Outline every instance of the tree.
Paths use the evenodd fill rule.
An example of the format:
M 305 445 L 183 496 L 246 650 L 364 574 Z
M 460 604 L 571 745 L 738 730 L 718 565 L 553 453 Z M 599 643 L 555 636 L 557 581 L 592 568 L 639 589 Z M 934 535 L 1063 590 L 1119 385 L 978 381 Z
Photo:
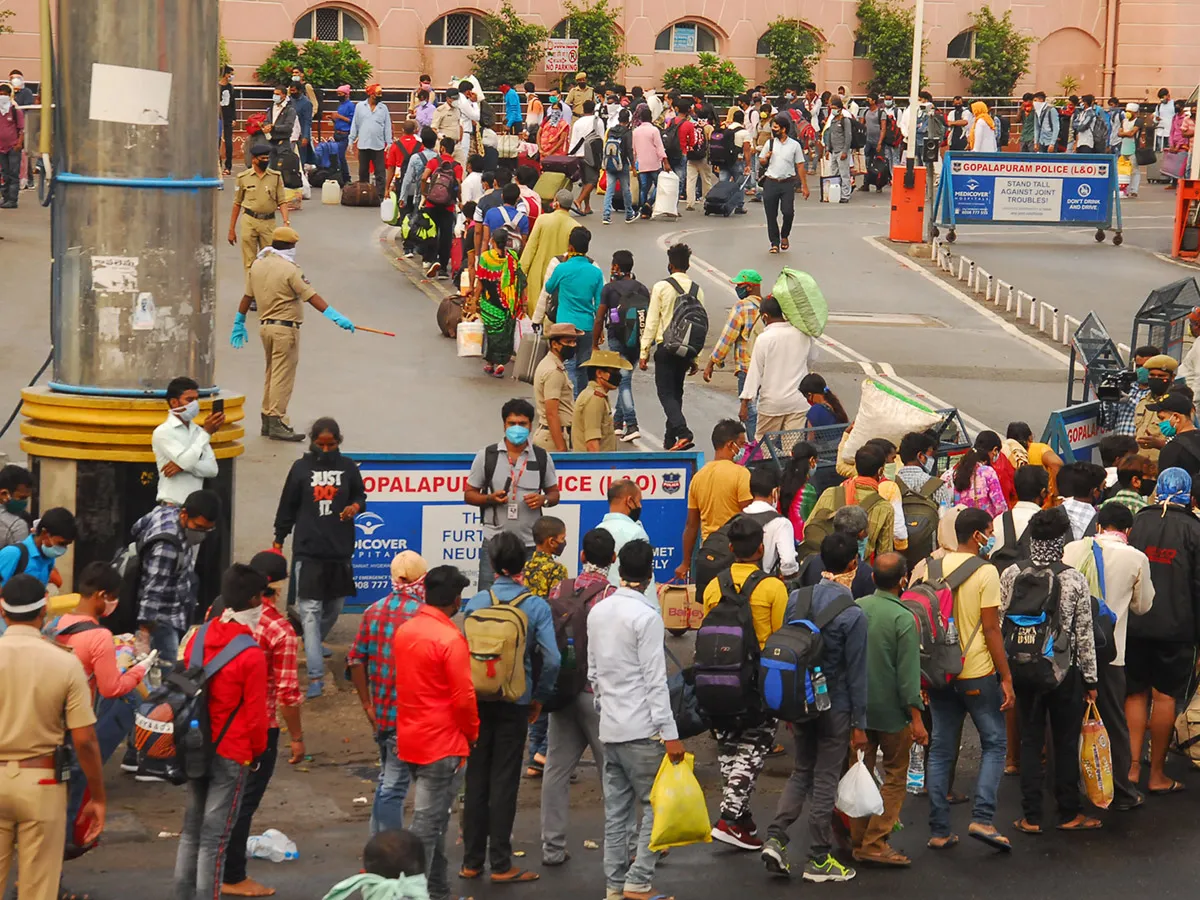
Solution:
M 609 0 L 591 0 L 590 5 L 583 5 L 588 0 L 564 0 L 563 6 L 567 13 L 566 19 L 568 36 L 579 41 L 579 70 L 587 73 L 590 83 L 597 85 L 611 83 L 621 69 L 642 64 L 639 58 L 624 52 L 624 38 L 616 23 L 623 11 L 621 7 L 609 7 Z
M 770 25 L 762 40 L 767 46 L 767 54 L 770 64 L 767 86 L 769 93 L 780 94 L 787 88 L 794 88 L 812 81 L 812 67 L 825 47 L 814 33 L 798 19 L 789 19 L 781 16 Z
M 700 91 L 707 95 L 720 96 L 737 96 L 745 90 L 746 80 L 732 61 L 719 57 L 716 53 L 701 52 L 699 56 L 699 63 L 670 68 L 663 74 L 663 87 L 669 90 L 676 89 L 685 95 Z
M 299 65 L 304 72 L 306 79 L 318 88 L 327 88 L 347 84 L 354 88 L 363 88 L 372 72 L 372 66 L 362 58 L 357 48 L 351 42 L 343 40 L 332 44 L 309 39 L 301 48 L 289 39 L 276 44 L 268 58 L 256 69 L 256 76 L 261 83 L 275 85 L 285 85 L 290 81 L 292 67 Z
M 218 52 L 218 71 L 222 72 L 230 63 L 231 58 L 225 38 L 219 35 Z
M 1034 41 L 1033 36 L 1021 34 L 1013 24 L 1011 11 L 1006 11 L 1002 18 L 997 18 L 989 6 L 985 5 L 977 12 L 970 15 L 974 28 L 974 59 L 959 60 L 954 63 L 963 75 L 971 81 L 970 92 L 978 96 L 1011 96 L 1019 78 L 1028 72 L 1030 48 Z
M 884 93 L 907 95 L 910 86 L 914 24 L 914 10 L 901 7 L 895 0 L 859 0 L 856 12 L 860 23 L 855 35 L 856 43 L 865 46 L 865 56 L 872 62 L 873 74 L 867 85 L 869 90 Z
M 526 22 L 519 16 L 509 0 L 505 0 L 499 11 L 483 16 L 490 39 L 484 45 L 470 54 L 469 58 L 474 65 L 474 73 L 485 89 L 494 88 L 502 83 L 521 85 L 545 52 L 545 42 L 549 35 L 549 31 L 540 25 Z
M 13 33 L 13 28 L 7 24 L 6 20 L 14 14 L 12 10 L 7 8 L 0 9 L 0 34 L 9 33 Z

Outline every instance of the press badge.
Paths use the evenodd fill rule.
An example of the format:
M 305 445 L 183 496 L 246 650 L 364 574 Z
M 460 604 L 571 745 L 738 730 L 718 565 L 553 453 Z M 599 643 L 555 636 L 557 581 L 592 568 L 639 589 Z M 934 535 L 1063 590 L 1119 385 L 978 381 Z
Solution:
M 515 501 L 509 504 L 507 508 L 507 520 L 514 521 L 518 519 L 519 510 L 518 503 Z

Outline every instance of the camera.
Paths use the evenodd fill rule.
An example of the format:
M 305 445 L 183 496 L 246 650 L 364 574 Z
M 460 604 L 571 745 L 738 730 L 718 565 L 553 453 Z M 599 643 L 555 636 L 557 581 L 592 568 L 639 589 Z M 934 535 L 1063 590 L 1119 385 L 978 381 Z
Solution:
M 1136 381 L 1136 372 L 1128 370 L 1108 374 L 1103 377 L 1096 390 L 1097 399 L 1106 402 L 1115 402 L 1120 400 L 1122 396 L 1130 390 Z

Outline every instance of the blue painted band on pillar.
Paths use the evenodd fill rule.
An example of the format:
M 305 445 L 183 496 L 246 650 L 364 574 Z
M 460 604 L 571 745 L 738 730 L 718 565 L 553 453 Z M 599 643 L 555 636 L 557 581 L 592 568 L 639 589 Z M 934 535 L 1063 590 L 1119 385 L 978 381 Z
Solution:
M 220 178 L 197 178 L 185 179 L 163 178 L 131 178 L 88 176 L 65 172 L 54 174 L 54 181 L 70 184 L 122 187 L 139 189 L 194 190 L 202 188 L 218 188 L 224 183 Z
M 59 392 L 87 396 L 150 399 L 166 399 L 166 389 L 133 389 L 107 388 L 91 386 L 68 385 L 52 381 L 48 383 L 51 390 Z M 199 395 L 204 396 L 210 396 L 218 394 L 222 388 L 218 386 L 199 389 Z

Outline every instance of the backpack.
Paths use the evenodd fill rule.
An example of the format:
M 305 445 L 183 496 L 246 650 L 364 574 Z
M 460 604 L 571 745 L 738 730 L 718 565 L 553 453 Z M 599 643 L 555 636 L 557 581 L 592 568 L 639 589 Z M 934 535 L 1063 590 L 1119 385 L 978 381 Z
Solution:
M 437 236 L 437 228 L 431 217 L 425 211 L 418 211 L 415 215 L 402 217 L 400 225 L 401 236 L 404 241 L 429 241 Z
M 26 545 L 22 542 L 9 546 L 16 546 L 18 554 L 18 561 L 10 577 L 20 574 L 25 573 L 29 560 L 29 551 Z
M 1059 605 L 1061 590 L 1058 576 L 1068 568 L 1060 562 L 1041 567 L 1025 559 L 1013 584 L 1011 601 L 1002 621 L 1002 635 L 1014 685 L 1041 691 L 1050 691 L 1062 682 L 1071 662 L 1064 656 L 1069 646 L 1069 637 L 1062 629 Z
M 474 611 L 466 616 L 462 627 L 469 649 L 471 677 L 478 697 L 481 701 L 495 700 L 513 702 L 519 700 L 526 690 L 525 661 L 529 623 L 527 614 L 518 607 L 532 595 L 528 592 L 523 592 L 509 601 L 499 601 L 493 592 L 489 591 L 491 605 Z
M 410 159 L 416 151 L 408 149 L 400 138 L 394 140 L 394 145 L 399 151 L 402 158 L 400 164 L 394 168 L 400 175 L 400 179 L 394 179 L 394 192 L 398 194 L 400 185 Z M 415 147 L 420 144 L 414 144 Z
M 427 202 L 436 207 L 452 208 L 455 204 L 461 187 L 455 174 L 455 162 L 443 160 L 429 177 L 426 198 Z
M 919 491 L 914 491 L 900 478 L 896 476 L 895 481 L 900 490 L 904 517 L 908 533 L 908 548 L 903 552 L 911 567 L 930 555 L 936 547 L 940 508 L 932 498 L 942 485 L 941 479 L 931 477 Z
M 1003 530 L 1004 542 L 1003 546 L 993 552 L 988 560 L 1001 572 L 1020 560 L 1029 558 L 1029 545 L 1030 541 L 1027 529 L 1018 540 L 1015 529 L 1015 521 L 1011 509 L 1001 515 L 1001 526 Z
M 1108 145 L 1108 138 L 1110 127 L 1107 115 L 1099 106 L 1093 106 L 1095 114 L 1091 127 L 1093 151 L 1099 153 L 1106 152 Z
M 490 129 L 494 128 L 495 122 L 495 113 L 491 106 L 481 94 L 479 104 L 479 122 L 478 124 L 481 129 Z
M 103 624 L 116 634 L 137 632 L 137 622 L 140 605 L 140 593 L 144 558 L 153 545 L 160 543 L 170 543 L 178 553 L 183 553 L 184 545 L 180 537 L 174 534 L 165 532 L 147 537 L 140 551 L 136 540 L 118 550 L 111 563 L 122 578 L 118 597 L 119 603 L 113 615 L 104 619 Z
M 623 134 L 614 135 L 611 128 L 605 138 L 603 153 L 604 170 L 618 173 L 626 171 L 626 164 L 622 144 Z
M 867 143 L 865 123 L 855 117 L 851 121 L 851 150 L 860 150 L 865 148 Z
M 707 338 L 709 323 L 707 312 L 698 298 L 699 284 L 694 280 L 686 293 L 673 276 L 666 281 L 678 292 L 671 319 L 663 333 L 662 347 L 667 353 L 688 359 L 694 359 L 704 348 Z
M 483 485 L 481 487 L 482 493 L 489 494 L 495 492 L 492 483 L 500 451 L 498 445 L 492 444 L 485 448 Z M 548 486 L 545 481 L 545 473 L 547 469 L 548 454 L 546 450 L 534 444 L 534 463 L 531 469 L 540 473 L 539 486 L 544 492 Z M 505 490 L 510 487 L 506 483 Z
M 1008 145 L 1010 138 L 1010 125 L 1008 117 L 999 115 L 995 119 L 996 125 L 998 148 L 1003 148 Z
M 135 716 L 134 743 L 137 751 L 139 775 L 155 775 L 177 785 L 206 776 L 216 751 L 241 707 L 240 700 L 228 717 L 220 733 L 213 739 L 208 708 L 208 685 L 217 673 L 242 653 L 259 645 L 250 634 L 238 634 L 208 664 L 204 663 L 204 644 L 209 625 L 205 623 L 195 633 L 186 665 L 181 662 L 141 704 Z
M 515 217 L 511 217 L 503 204 L 498 209 L 506 227 L 509 229 L 509 248 L 514 250 L 519 254 L 523 246 L 524 238 L 518 227 L 523 220 L 527 221 L 528 217 L 525 214 L 518 211 Z
M 663 131 L 662 140 L 664 151 L 668 159 L 678 159 L 682 154 L 682 149 L 679 134 L 679 128 L 682 120 L 676 119 Z
M 814 670 L 819 668 L 823 652 L 822 631 L 841 613 L 855 605 L 848 591 L 833 601 L 818 615 L 811 615 L 814 587 L 804 587 L 793 593 L 784 625 L 769 637 L 759 656 L 758 684 L 764 709 L 768 714 L 785 722 L 798 723 L 815 719 L 819 713 L 813 681 Z
M 885 111 L 880 111 L 880 124 L 882 140 L 882 145 L 892 147 L 898 146 L 904 141 L 899 127 L 896 121 L 893 117 L 887 115 Z
M 954 592 L 972 575 L 989 563 L 978 555 L 965 561 L 947 576 L 943 574 L 943 560 L 930 558 L 927 568 L 926 580 L 910 587 L 901 597 L 901 603 L 915 616 L 920 645 L 920 665 L 923 683 L 927 687 L 943 687 L 953 681 L 962 671 L 965 651 L 953 622 L 954 616 Z M 981 626 L 980 622 L 969 636 L 965 647 L 970 648 Z
M 599 582 L 580 590 L 576 589 L 576 579 L 569 579 L 561 584 L 557 593 L 549 601 L 553 619 L 556 640 L 561 654 L 560 668 L 553 697 L 544 704 L 543 709 L 551 713 L 565 708 L 586 687 L 587 617 L 596 597 L 611 585 L 607 582 Z
M 798 126 L 798 134 L 797 136 L 802 148 L 806 153 L 810 151 L 818 136 L 816 129 L 811 122 L 807 120 L 803 120 Z
M 644 330 L 650 299 L 649 294 L 644 288 L 637 292 L 624 292 L 617 306 L 609 310 L 608 336 L 610 340 L 620 343 L 626 356 L 639 352 L 641 336 Z
M 805 524 L 803 541 L 797 549 L 799 558 L 802 562 L 808 557 L 819 553 L 822 541 L 833 532 L 832 520 L 836 511 L 848 504 L 843 484 L 834 486 L 837 490 L 834 510 L 822 509 L 814 510 Z M 868 496 L 859 504 L 869 516 L 870 510 L 882 499 L 877 493 Z
M 694 123 L 694 134 L 695 136 L 693 146 L 687 151 L 687 160 L 701 162 L 706 159 L 708 152 L 708 139 L 705 128 L 701 123 Z
M 715 606 L 706 614 L 696 635 L 695 652 L 693 664 L 696 698 L 704 714 L 719 727 L 723 724 L 733 725 L 758 712 L 760 707 L 756 681 L 759 658 L 759 648 L 750 607 L 750 597 L 766 576 L 761 570 L 754 570 L 747 577 L 740 590 L 735 589 L 730 570 L 726 569 L 717 576 L 721 596 Z
M 1093 537 L 1092 550 L 1099 596 L 1091 596 L 1093 629 L 1097 660 L 1097 664 L 1103 666 L 1112 663 L 1117 655 L 1115 635 L 1115 626 L 1117 622 L 1117 615 L 1105 603 L 1106 595 L 1105 572 L 1102 548 Z
M 734 516 L 722 526 L 708 536 L 700 546 L 696 560 L 694 577 L 698 597 L 702 597 L 708 584 L 722 572 L 728 570 L 735 561 L 729 538 L 730 525 L 742 515 L 749 517 L 764 527 L 780 515 L 777 511 L 772 510 L 766 512 L 751 514 L 742 513 Z M 777 575 L 777 571 L 768 574 Z
M 729 128 L 716 128 L 712 133 L 709 139 L 709 161 L 713 166 L 722 167 L 731 166 L 738 155 L 734 143 L 735 130 Z

